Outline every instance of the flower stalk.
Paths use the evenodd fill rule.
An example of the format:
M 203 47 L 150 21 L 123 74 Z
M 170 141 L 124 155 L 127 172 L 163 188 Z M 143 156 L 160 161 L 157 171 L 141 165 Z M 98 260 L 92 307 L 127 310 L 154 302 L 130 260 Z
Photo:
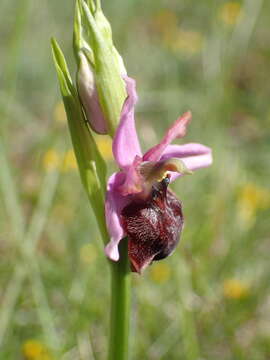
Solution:
M 108 360 L 127 360 L 128 358 L 130 314 L 131 275 L 128 254 L 128 243 L 126 238 L 119 247 L 120 257 L 120 261 L 116 262 L 111 262 L 111 305 L 110 332 L 109 349 Z

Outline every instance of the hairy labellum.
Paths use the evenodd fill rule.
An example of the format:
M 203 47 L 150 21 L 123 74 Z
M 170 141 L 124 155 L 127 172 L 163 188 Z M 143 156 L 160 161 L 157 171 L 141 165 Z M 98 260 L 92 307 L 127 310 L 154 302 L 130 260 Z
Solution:
M 167 177 L 161 181 L 157 183 L 152 187 L 152 191 L 149 197 L 146 201 L 136 199 L 124 208 L 121 213 L 122 225 L 128 237 L 128 253 L 131 264 L 132 271 L 140 273 L 143 269 L 153 261 L 160 260 L 170 255 L 175 248 L 179 240 L 183 224 L 183 220 L 182 207 L 180 202 L 171 191 L 167 189 L 169 182 L 169 178 Z

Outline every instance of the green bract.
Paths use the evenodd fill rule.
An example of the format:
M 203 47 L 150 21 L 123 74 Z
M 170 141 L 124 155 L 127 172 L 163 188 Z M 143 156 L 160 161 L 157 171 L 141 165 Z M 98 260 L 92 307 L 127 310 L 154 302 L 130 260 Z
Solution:
M 81 179 L 93 209 L 101 231 L 103 235 L 104 239 L 106 239 L 106 227 L 104 217 L 104 208 L 100 205 L 104 203 L 104 199 L 106 175 L 106 166 L 86 122 L 85 118 L 76 89 L 73 84 L 70 76 L 64 56 L 56 40 L 52 39 L 52 46 L 53 56 L 57 72 L 60 88 L 64 103 L 68 121 L 69 128 L 73 145 L 76 158 L 78 163 Z

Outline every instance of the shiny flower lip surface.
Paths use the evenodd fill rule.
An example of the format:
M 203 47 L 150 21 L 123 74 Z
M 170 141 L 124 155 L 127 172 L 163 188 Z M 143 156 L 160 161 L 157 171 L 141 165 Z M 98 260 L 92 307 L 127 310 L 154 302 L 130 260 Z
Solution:
M 181 203 L 171 191 L 167 188 L 169 184 L 169 175 L 160 182 L 156 183 L 153 187 L 149 197 L 147 201 L 135 200 L 126 206 L 121 213 L 123 227 L 128 237 L 128 254 L 131 264 L 131 269 L 135 272 L 141 273 L 142 270 L 153 261 L 160 260 L 170 255 L 175 248 L 179 241 L 184 219 L 183 218 L 182 207 Z

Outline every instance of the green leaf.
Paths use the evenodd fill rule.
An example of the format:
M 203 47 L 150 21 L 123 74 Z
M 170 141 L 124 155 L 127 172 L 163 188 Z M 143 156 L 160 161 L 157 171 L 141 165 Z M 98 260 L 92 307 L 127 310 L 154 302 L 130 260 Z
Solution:
M 73 145 L 76 158 L 78 163 L 81 179 L 98 222 L 100 230 L 103 236 L 104 241 L 107 241 L 106 227 L 104 213 L 104 204 L 106 181 L 106 165 L 99 151 L 92 135 L 86 122 L 76 90 L 72 82 L 64 56 L 56 40 L 52 39 L 52 48 L 53 56 L 57 72 L 60 88 L 67 116 L 69 128 Z
M 60 85 L 61 89 L 61 92 L 64 91 L 64 95 L 75 92 L 75 88 L 73 86 L 72 81 L 66 62 L 63 54 L 57 42 L 53 37 L 51 41 L 52 48 L 54 61 L 56 68 Z

